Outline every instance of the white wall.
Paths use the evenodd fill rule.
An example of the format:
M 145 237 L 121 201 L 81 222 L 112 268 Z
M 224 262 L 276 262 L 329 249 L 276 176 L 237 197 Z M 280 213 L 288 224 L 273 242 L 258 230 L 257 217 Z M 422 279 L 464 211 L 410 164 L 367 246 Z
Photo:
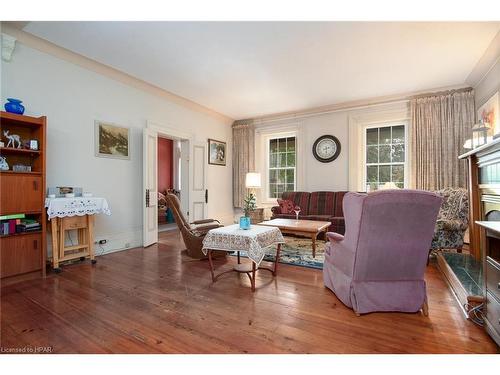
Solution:
M 1 71 L 1 99 L 3 104 L 7 97 L 20 98 L 26 106 L 25 114 L 35 116 L 46 115 L 48 119 L 47 138 L 47 186 L 78 186 L 99 196 L 107 197 L 112 210 L 112 216 L 96 216 L 96 239 L 109 239 L 104 251 L 142 245 L 142 130 L 149 121 L 195 134 L 195 140 L 206 141 L 209 137 L 228 142 L 227 167 L 208 166 L 208 184 L 211 200 L 208 209 L 209 216 L 219 218 L 226 222 L 233 219 L 231 174 L 231 119 L 223 120 L 194 110 L 134 88 L 91 71 L 18 43 L 10 63 L 2 62 Z M 131 127 L 131 161 L 113 159 L 94 157 L 94 123 L 96 119 Z
M 483 104 L 496 92 L 500 89 L 500 55 L 496 63 L 489 71 L 485 77 L 474 87 L 475 91 L 475 98 L 476 108 L 478 108 Z

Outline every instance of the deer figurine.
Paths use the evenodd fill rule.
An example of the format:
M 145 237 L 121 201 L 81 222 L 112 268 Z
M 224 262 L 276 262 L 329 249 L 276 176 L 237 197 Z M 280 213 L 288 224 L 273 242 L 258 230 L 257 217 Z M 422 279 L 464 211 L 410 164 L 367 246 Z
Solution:
M 9 135 L 9 130 L 4 130 L 4 135 L 9 141 L 6 147 L 9 147 L 11 144 L 12 142 L 12 147 L 15 148 L 16 148 L 15 144 L 17 141 L 18 145 L 17 148 L 21 148 L 21 145 L 20 136 L 15 134 Z

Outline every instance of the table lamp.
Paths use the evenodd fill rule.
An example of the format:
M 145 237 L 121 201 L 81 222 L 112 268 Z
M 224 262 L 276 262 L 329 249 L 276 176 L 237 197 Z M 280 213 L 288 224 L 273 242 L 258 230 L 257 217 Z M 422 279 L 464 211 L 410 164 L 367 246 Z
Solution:
M 256 200 L 256 196 L 253 190 L 261 187 L 261 177 L 260 173 L 252 172 L 246 173 L 245 182 L 245 187 L 249 190 L 248 194 L 244 200 L 243 208 L 245 216 L 240 218 L 240 229 L 250 229 L 250 212 L 257 208 Z

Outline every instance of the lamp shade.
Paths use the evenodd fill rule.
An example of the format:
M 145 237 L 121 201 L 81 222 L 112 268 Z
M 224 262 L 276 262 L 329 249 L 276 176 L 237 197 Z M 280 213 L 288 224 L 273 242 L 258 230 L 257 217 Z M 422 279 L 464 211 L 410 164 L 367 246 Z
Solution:
M 261 175 L 260 173 L 250 172 L 246 174 L 245 184 L 246 188 L 260 188 L 261 186 Z

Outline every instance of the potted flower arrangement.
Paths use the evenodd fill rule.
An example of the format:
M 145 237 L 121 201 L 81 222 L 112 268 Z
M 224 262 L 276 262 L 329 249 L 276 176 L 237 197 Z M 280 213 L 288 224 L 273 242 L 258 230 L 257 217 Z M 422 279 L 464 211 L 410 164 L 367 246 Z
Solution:
M 257 207 L 256 202 L 256 198 L 255 194 L 251 193 L 249 193 L 249 194 L 244 200 L 243 208 L 244 212 L 244 216 L 240 217 L 240 228 L 243 229 L 250 229 L 250 223 L 251 225 L 250 216 L 250 212 L 255 210 Z

